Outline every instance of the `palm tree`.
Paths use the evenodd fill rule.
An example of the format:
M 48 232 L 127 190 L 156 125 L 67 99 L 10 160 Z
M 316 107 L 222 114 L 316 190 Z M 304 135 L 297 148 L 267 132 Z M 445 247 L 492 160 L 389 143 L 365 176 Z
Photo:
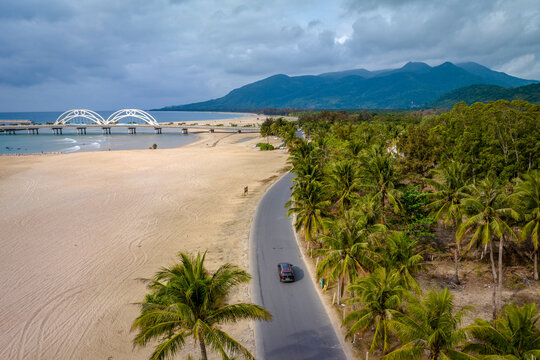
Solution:
M 433 170 L 435 177 L 434 179 L 424 179 L 424 181 L 435 189 L 435 192 L 427 194 L 430 201 L 428 206 L 434 215 L 435 221 L 442 221 L 444 224 L 453 226 L 454 230 L 454 239 L 462 218 L 462 211 L 461 200 L 465 197 L 466 193 L 467 180 L 465 176 L 467 167 L 461 163 L 453 161 L 445 166 L 441 166 Z M 459 283 L 459 269 L 460 241 L 456 240 L 456 245 L 454 254 L 455 272 L 456 283 Z
M 379 201 L 375 195 L 370 193 L 360 197 L 357 201 L 354 202 L 353 209 L 358 212 L 362 214 L 367 226 L 383 225 L 379 223 L 381 218 L 383 209 Z
M 521 228 L 520 239 L 523 241 L 530 237 L 534 248 L 534 279 L 539 280 L 538 269 L 538 252 L 539 244 L 540 222 L 540 170 L 532 170 L 529 174 L 524 174 L 522 179 L 518 179 L 513 195 L 519 200 L 518 206 L 525 216 L 525 225 Z
M 207 360 L 207 345 L 225 359 L 229 359 L 231 355 L 239 355 L 247 359 L 254 359 L 253 355 L 242 345 L 219 328 L 219 324 L 236 322 L 243 319 L 261 320 L 270 321 L 271 317 L 270 313 L 258 305 L 247 303 L 227 304 L 226 300 L 233 287 L 250 281 L 251 277 L 247 272 L 231 264 L 225 264 L 212 274 L 204 268 L 206 252 L 195 257 L 185 253 L 179 253 L 180 263 L 161 269 L 151 280 L 146 279 L 150 292 L 141 304 L 141 312 L 132 325 L 133 330 L 138 329 L 139 331 L 134 340 L 134 345 L 145 346 L 152 340 L 159 340 L 151 356 L 153 360 L 169 358 L 177 351 L 183 347 L 187 338 L 192 337 L 199 343 L 202 359 Z
M 355 158 L 359 156 L 363 148 L 363 146 L 361 142 L 354 140 L 352 140 L 347 143 L 346 152 L 347 150 L 347 155 L 352 156 L 350 157 Z
M 417 251 L 417 241 L 408 237 L 406 232 L 400 231 L 392 231 L 385 236 L 380 248 L 374 251 L 377 255 L 376 260 L 379 265 L 389 270 L 394 269 L 399 273 L 406 288 L 413 291 L 418 294 L 422 291 L 419 286 L 413 275 L 421 269 L 421 264 L 423 257 L 421 253 Z
M 385 354 L 388 349 L 390 342 L 391 331 L 389 323 L 396 313 L 400 311 L 407 291 L 401 285 L 402 282 L 399 273 L 393 270 L 388 271 L 384 268 L 380 267 L 368 276 L 359 279 L 348 287 L 348 291 L 358 295 L 346 301 L 349 304 L 360 304 L 361 308 L 348 314 L 343 321 L 344 326 L 353 323 L 347 333 L 347 336 L 353 336 L 359 332 L 361 336 L 368 329 L 375 328 L 369 352 L 373 353 L 377 349 L 381 349 Z
M 314 182 L 305 185 L 305 187 L 298 187 L 294 189 L 291 199 L 286 203 L 285 207 L 288 208 L 287 215 L 296 214 L 295 229 L 297 232 L 301 231 L 306 241 L 311 242 L 313 234 L 325 231 L 326 227 L 323 221 L 327 213 L 327 209 L 330 203 L 325 197 L 322 186 L 318 182 Z
M 517 237 L 504 219 L 510 217 L 518 220 L 519 215 L 515 210 L 507 206 L 507 196 L 504 195 L 500 186 L 496 183 L 495 179 L 488 177 L 476 185 L 469 187 L 469 194 L 461 201 L 469 217 L 461 226 L 458 230 L 456 237 L 459 241 L 468 231 L 475 230 L 468 247 L 468 250 L 480 240 L 484 246 L 489 246 L 490 252 L 490 258 L 494 282 L 494 308 L 493 317 L 494 319 L 502 303 L 502 283 L 503 275 L 502 270 L 504 243 L 504 235 L 507 234 L 513 238 Z M 499 239 L 498 276 L 495 267 L 493 251 L 493 240 L 495 236 Z
M 318 156 L 319 150 L 315 143 L 302 140 L 296 145 L 290 149 L 291 155 L 289 161 L 295 166 L 299 163 L 309 159 L 316 159 Z
M 342 161 L 335 164 L 330 173 L 328 180 L 329 189 L 333 196 L 337 197 L 337 203 L 342 205 L 344 208 L 348 208 L 351 202 L 351 197 L 359 190 L 358 177 L 358 171 L 352 161 Z
M 316 274 L 318 279 L 324 276 L 327 277 L 327 282 L 337 280 L 338 284 L 338 292 L 337 299 L 339 304 L 342 294 L 342 289 L 347 278 L 351 282 L 356 278 L 359 272 L 365 273 L 365 266 L 372 266 L 368 255 L 367 242 L 368 233 L 364 230 L 364 223 L 360 215 L 353 215 L 352 212 L 345 212 L 342 217 L 334 221 L 330 221 L 328 227 L 329 233 L 320 237 L 322 248 L 316 251 L 316 254 L 322 256 L 323 260 L 317 265 Z
M 316 182 L 317 183 L 321 183 L 324 177 L 323 173 L 318 162 L 314 159 L 308 158 L 307 160 L 303 160 L 297 163 L 291 171 L 293 173 L 296 175 L 293 179 L 293 189 L 300 188 L 305 188 L 309 184 Z
M 394 188 L 398 180 L 395 169 L 395 162 L 390 153 L 385 152 L 382 147 L 374 146 L 365 152 L 360 165 L 360 187 L 376 194 L 380 201 L 383 208 L 386 206 L 387 200 L 393 207 L 394 212 L 398 212 L 400 207 L 396 192 Z
M 460 327 L 463 317 L 470 310 L 467 306 L 454 313 L 453 296 L 447 288 L 437 291 L 430 291 L 422 302 L 412 302 L 407 305 L 406 311 L 407 315 L 398 315 L 391 322 L 392 326 L 396 331 L 402 342 L 402 346 L 383 357 L 387 360 L 423 359 L 427 353 L 430 360 L 448 359 L 463 360 L 476 358 L 455 349 L 467 340 L 465 330 Z
M 464 329 L 470 337 L 469 343 L 464 347 L 463 351 L 481 355 L 480 358 L 493 359 L 524 360 L 531 360 L 540 359 L 540 332 L 538 325 L 540 317 L 535 303 L 525 305 L 521 308 L 514 304 L 509 305 L 505 308 L 503 316 L 497 319 L 491 324 L 487 321 L 480 319 L 475 320 L 474 324 L 468 326 Z

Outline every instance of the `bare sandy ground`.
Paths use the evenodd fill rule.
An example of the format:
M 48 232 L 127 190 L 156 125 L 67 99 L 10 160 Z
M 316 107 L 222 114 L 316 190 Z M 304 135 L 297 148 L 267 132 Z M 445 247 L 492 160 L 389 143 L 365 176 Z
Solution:
M 231 126 L 231 124 L 235 124 L 239 127 L 245 126 L 247 125 L 258 126 L 264 122 L 267 118 L 271 118 L 276 119 L 280 117 L 284 118 L 284 119 L 292 121 L 298 119 L 295 117 L 282 116 L 270 115 L 259 115 L 253 114 L 253 115 L 242 117 L 228 119 L 210 120 L 203 120 L 197 123 L 200 125 L 207 125 L 205 124 L 216 125 L 221 124 L 224 126 Z
M 143 300 L 146 289 L 136 278 L 151 277 L 159 267 L 174 263 L 177 251 L 194 252 L 208 250 L 207 265 L 212 271 L 225 262 L 231 262 L 248 269 L 247 247 L 250 224 L 257 202 L 268 186 L 283 172 L 287 156 L 283 151 L 261 152 L 252 148 L 260 139 L 254 134 L 216 134 L 202 134 L 199 141 L 178 149 L 79 153 L 64 155 L 0 157 L 0 359 L 147 359 L 152 348 L 133 348 L 130 327 L 139 310 L 135 303 Z M 242 323 L 227 329 L 253 352 L 254 348 L 252 324 Z M 248 286 L 235 292 L 233 301 L 249 301 Z M 243 186 L 249 186 L 249 196 L 242 196 Z M 196 347 L 192 354 L 199 358 Z M 177 358 L 185 358 L 185 351 Z

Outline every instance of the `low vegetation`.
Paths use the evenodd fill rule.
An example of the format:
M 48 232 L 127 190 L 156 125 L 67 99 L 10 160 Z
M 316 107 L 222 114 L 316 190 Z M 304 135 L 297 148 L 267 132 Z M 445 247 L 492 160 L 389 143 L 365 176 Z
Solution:
M 272 144 L 266 143 L 260 142 L 262 143 L 257 143 L 256 146 L 257 147 L 262 151 L 274 150 L 274 146 Z

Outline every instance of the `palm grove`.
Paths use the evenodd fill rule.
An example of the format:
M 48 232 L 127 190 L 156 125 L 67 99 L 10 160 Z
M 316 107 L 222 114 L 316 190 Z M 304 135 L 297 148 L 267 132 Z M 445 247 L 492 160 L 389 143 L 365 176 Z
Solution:
M 505 266 L 514 262 L 528 262 L 531 277 L 538 281 L 538 236 L 540 224 L 540 173 L 539 168 L 540 140 L 540 106 L 521 101 L 501 101 L 485 104 L 457 104 L 452 111 L 439 115 L 405 112 L 313 112 L 300 114 L 298 124 L 305 134 L 306 140 L 295 138 L 296 127 L 289 122 L 268 120 L 262 128 L 263 135 L 274 133 L 284 138 L 288 144 L 294 178 L 288 214 L 294 214 L 296 229 L 307 242 L 308 252 L 317 259 L 316 272 L 327 288 L 335 289 L 338 302 L 346 302 L 348 312 L 343 322 L 351 338 L 369 338 L 369 352 L 387 359 L 445 358 L 458 359 L 484 357 L 526 359 L 540 358 L 540 332 L 536 303 L 506 306 L 503 297 Z M 455 309 L 452 293 L 445 287 L 424 294 L 415 276 L 422 268 L 427 258 L 433 254 L 453 261 L 454 275 L 446 282 L 451 285 L 460 283 L 460 262 L 463 258 L 489 264 L 492 281 L 493 318 L 489 321 L 479 319 L 464 327 L 461 321 L 473 308 Z M 445 229 L 452 241 L 444 241 L 434 234 L 436 227 Z

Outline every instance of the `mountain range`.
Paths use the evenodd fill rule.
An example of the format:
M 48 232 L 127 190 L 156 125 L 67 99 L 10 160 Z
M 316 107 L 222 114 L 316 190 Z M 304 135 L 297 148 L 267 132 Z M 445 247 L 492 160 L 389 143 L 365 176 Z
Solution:
M 157 110 L 190 110 L 194 111 L 249 110 L 266 108 L 329 109 L 406 109 L 419 107 L 431 103 L 452 90 L 473 85 L 496 85 L 504 88 L 525 86 L 539 82 L 514 77 L 502 72 L 498 72 L 476 63 L 470 62 L 455 64 L 448 62 L 433 67 L 423 62 L 410 62 L 400 68 L 372 71 L 361 69 L 302 76 L 290 76 L 279 74 L 254 82 L 233 90 L 223 97 L 216 99 L 184 105 L 170 106 Z

